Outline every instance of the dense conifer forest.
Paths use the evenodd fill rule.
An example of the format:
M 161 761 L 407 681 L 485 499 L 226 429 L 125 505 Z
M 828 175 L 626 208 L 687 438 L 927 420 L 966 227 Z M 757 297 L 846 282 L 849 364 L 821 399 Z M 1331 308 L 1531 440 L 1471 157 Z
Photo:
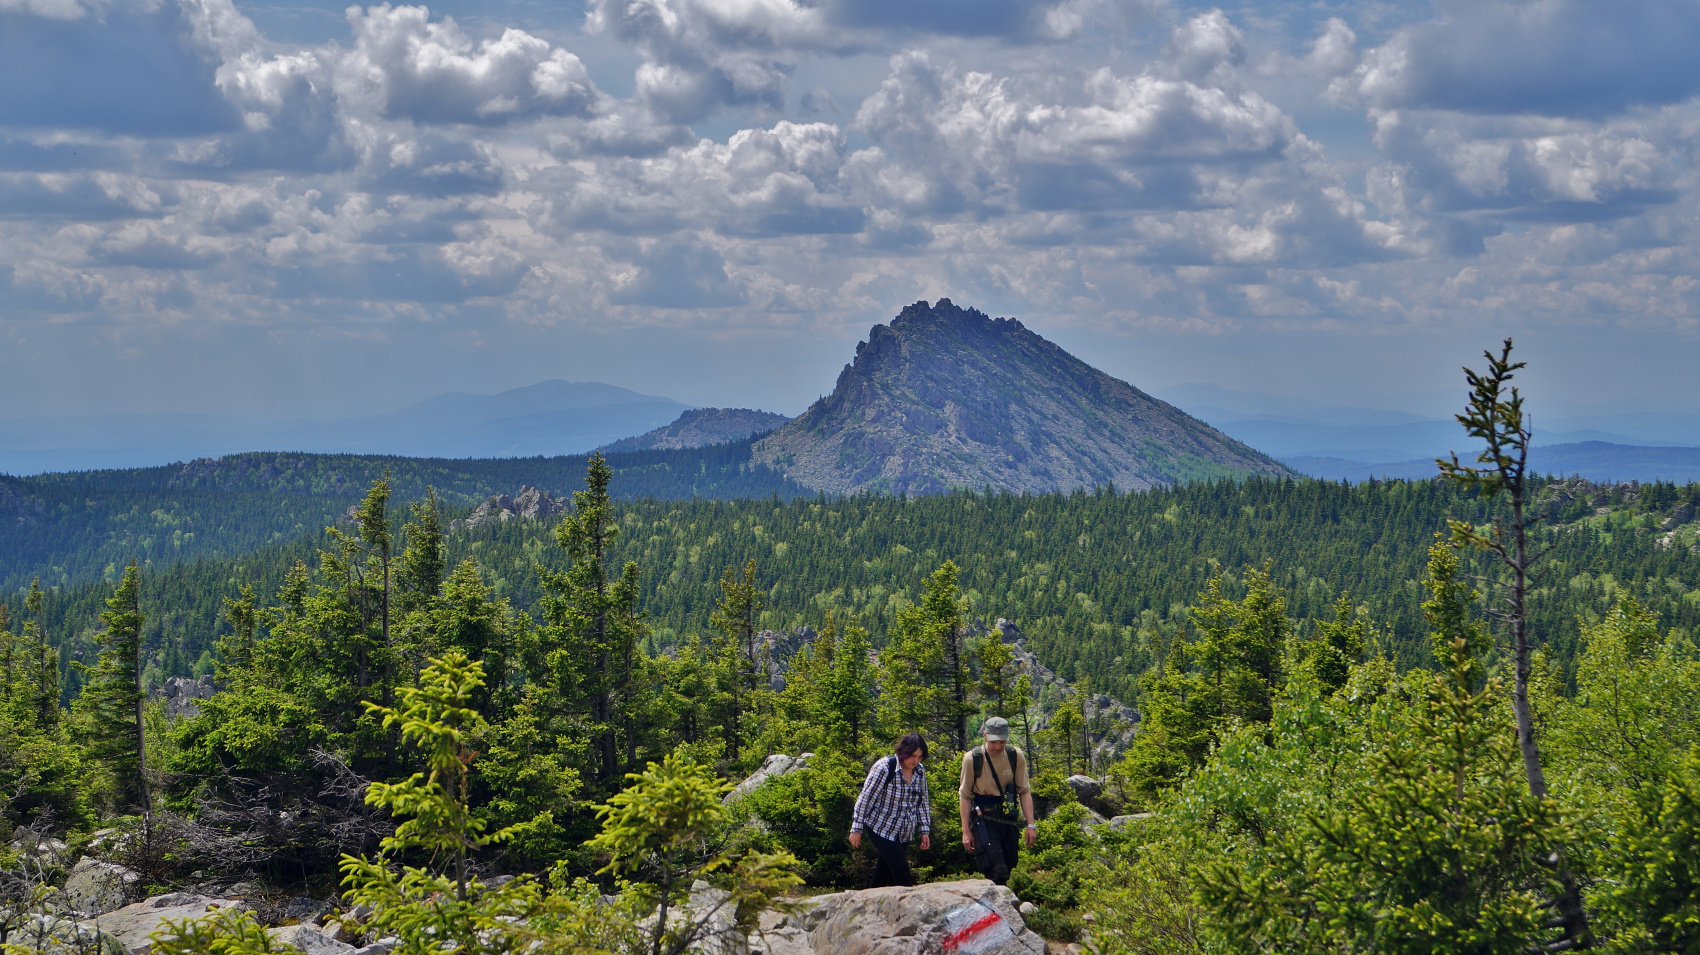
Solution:
M 766 600 L 761 626 L 777 630 L 819 625 L 826 611 L 860 622 L 879 640 L 930 570 L 948 558 L 960 566 L 968 613 L 988 624 L 1000 616 L 1020 624 L 1045 662 L 1066 677 L 1087 676 L 1126 700 L 1137 696 L 1136 678 L 1156 661 L 1184 618 L 1184 608 L 1217 573 L 1233 593 L 1245 568 L 1268 566 L 1299 622 L 1330 619 L 1343 593 L 1374 622 L 1376 647 L 1405 669 L 1426 655 L 1418 585 L 1429 545 L 1451 516 L 1483 521 L 1485 510 L 1471 495 L 1439 482 L 1371 482 L 1354 486 L 1331 482 L 1254 479 L 1195 484 L 1146 492 L 1026 496 L 964 492 L 909 500 L 885 497 L 621 501 L 612 559 L 639 565 L 638 585 L 654 652 L 707 628 L 721 569 L 754 560 Z M 1634 595 L 1667 629 L 1700 633 L 1699 557 L 1690 546 L 1658 547 L 1657 527 L 1673 509 L 1700 496 L 1700 486 L 1616 486 L 1578 494 L 1573 484 L 1553 484 L 1545 500 L 1569 496 L 1542 529 L 1553 545 L 1531 602 L 1535 632 L 1568 674 L 1573 667 L 1581 625 L 1603 613 L 1622 592 Z M 144 574 L 149 680 L 212 672 L 223 602 L 245 584 L 272 595 L 296 561 L 312 562 L 325 539 L 313 533 L 235 558 L 209 558 L 156 567 Z M 524 608 L 541 595 L 535 566 L 557 563 L 550 521 L 509 521 L 444 535 L 450 563 L 473 558 L 494 592 Z M 111 585 L 103 581 L 63 588 L 49 599 L 46 620 L 55 640 L 66 639 L 66 663 L 92 653 L 92 631 Z M 67 669 L 67 694 L 78 682 Z

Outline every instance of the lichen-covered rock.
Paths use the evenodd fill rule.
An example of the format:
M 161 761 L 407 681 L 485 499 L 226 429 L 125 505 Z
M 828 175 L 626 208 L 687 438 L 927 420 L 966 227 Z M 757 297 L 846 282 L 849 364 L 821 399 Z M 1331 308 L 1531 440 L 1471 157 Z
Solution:
M 165 922 L 202 918 L 217 910 L 242 906 L 238 900 L 222 899 L 180 892 L 150 898 L 100 915 L 93 922 L 130 955 L 146 955 L 152 948 L 151 935 L 163 927 Z
M 910 887 L 892 887 L 837 893 L 803 901 L 800 912 L 776 918 L 771 930 L 750 935 L 751 952 L 778 955 L 920 955 L 1044 955 L 1045 941 L 1025 926 L 1014 893 L 983 878 Z M 806 935 L 808 949 L 798 947 Z
M 73 868 L 62 890 L 67 903 L 80 912 L 93 916 L 101 915 L 123 907 L 129 902 L 134 887 L 141 877 L 137 872 L 120 865 L 100 861 L 91 857 L 83 857 Z

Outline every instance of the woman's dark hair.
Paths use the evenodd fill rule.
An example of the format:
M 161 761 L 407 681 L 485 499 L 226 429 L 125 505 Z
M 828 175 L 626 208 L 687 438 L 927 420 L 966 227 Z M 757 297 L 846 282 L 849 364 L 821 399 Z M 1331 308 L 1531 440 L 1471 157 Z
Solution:
M 895 753 L 900 760 L 906 759 L 918 750 L 924 760 L 928 755 L 928 749 L 927 744 L 921 734 L 916 731 L 911 731 L 900 739 L 896 744 Z

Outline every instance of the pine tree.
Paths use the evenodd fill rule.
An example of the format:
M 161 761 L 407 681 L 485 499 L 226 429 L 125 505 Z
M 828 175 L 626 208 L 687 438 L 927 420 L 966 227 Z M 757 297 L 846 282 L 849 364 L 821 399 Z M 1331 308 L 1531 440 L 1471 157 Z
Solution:
M 106 628 L 100 635 L 104 647 L 95 666 L 86 668 L 87 684 L 77 699 L 74 711 L 80 740 L 89 756 L 107 769 L 115 783 L 118 804 L 138 806 L 145 816 L 151 812 L 151 794 L 147 780 L 143 728 L 143 696 L 141 680 L 143 618 L 139 604 L 139 568 L 134 563 L 128 566 L 100 618 Z

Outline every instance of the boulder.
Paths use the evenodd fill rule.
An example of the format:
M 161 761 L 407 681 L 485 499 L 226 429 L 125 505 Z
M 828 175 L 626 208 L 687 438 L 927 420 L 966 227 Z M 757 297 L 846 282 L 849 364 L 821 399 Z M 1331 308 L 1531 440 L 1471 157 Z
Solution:
M 1065 782 L 1075 794 L 1078 801 L 1094 813 L 1107 817 L 1116 815 L 1120 808 L 1116 800 L 1105 794 L 1103 783 L 1099 780 L 1082 774 L 1077 774 L 1067 778 Z
M 12 927 L 7 936 L 7 943 L 43 955 L 126 955 L 124 949 L 111 937 L 105 934 L 92 921 L 80 921 L 44 914 L 29 914 Z
M 803 753 L 796 757 L 780 754 L 769 755 L 758 770 L 740 783 L 723 798 L 724 803 L 729 804 L 755 790 L 768 780 L 806 768 L 808 760 L 812 757 L 813 753 Z
M 237 900 L 215 898 L 181 892 L 154 897 L 99 915 L 94 921 L 101 931 L 116 942 L 119 948 L 131 955 L 146 955 L 152 948 L 151 935 L 163 927 L 164 921 L 202 918 L 219 909 L 241 907 Z
M 281 915 L 283 922 L 314 922 L 332 907 L 332 902 L 316 899 L 309 896 L 301 896 L 290 899 L 284 906 Z
M 267 933 L 277 943 L 295 948 L 308 955 L 350 955 L 357 951 L 356 947 L 339 941 L 328 935 L 321 928 L 308 924 L 299 924 L 265 929 Z
M 91 857 L 85 857 L 76 863 L 62 888 L 66 902 L 78 911 L 95 917 L 124 907 L 128 902 L 134 887 L 140 878 L 139 873 L 120 865 L 100 861 Z
M 1089 776 L 1081 774 L 1075 774 L 1067 778 L 1065 782 L 1074 791 L 1077 798 L 1082 804 L 1089 804 L 1098 799 L 1102 792 L 1102 785 L 1100 781 Z
M 772 928 L 750 935 L 751 950 L 762 955 L 986 955 L 1044 955 L 1045 940 L 1027 928 L 1018 908 L 1019 902 L 1008 888 L 980 879 L 908 887 L 892 887 L 837 893 L 802 901 L 796 912 L 772 918 Z

